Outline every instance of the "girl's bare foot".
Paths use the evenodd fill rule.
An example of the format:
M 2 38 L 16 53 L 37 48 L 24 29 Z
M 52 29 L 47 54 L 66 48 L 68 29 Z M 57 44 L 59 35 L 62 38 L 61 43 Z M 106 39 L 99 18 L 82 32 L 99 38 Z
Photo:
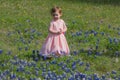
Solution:
M 57 52 L 55 55 L 59 57 L 62 56 Z

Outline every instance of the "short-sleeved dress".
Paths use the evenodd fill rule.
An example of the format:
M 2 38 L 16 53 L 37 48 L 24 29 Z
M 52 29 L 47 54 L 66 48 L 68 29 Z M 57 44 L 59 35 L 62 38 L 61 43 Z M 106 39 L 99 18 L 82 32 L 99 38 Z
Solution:
M 59 53 L 61 55 L 69 55 L 70 53 L 69 47 L 65 37 L 64 32 L 66 32 L 66 28 L 67 30 L 65 23 L 62 19 L 60 19 L 56 21 L 52 20 L 50 23 L 49 29 L 49 33 L 45 41 L 42 46 L 41 51 L 40 49 L 40 54 L 44 56 L 55 55 L 53 54 Z M 60 29 L 61 29 L 63 33 L 59 34 L 58 35 L 58 31 L 60 31 Z

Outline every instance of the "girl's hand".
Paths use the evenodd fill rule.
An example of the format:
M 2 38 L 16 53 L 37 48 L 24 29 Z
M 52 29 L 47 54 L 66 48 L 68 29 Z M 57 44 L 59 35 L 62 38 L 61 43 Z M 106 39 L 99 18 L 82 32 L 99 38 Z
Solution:
M 60 33 L 63 33 L 62 29 L 60 29 Z
M 57 34 L 61 34 L 60 30 Z
M 58 34 L 59 34 L 63 33 L 61 28 L 58 32 Z

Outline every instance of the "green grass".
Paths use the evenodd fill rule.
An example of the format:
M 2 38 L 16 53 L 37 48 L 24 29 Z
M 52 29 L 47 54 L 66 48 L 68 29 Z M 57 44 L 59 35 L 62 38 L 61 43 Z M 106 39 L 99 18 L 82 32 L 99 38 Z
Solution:
M 63 11 L 63 13 L 62 20 L 63 18 L 66 23 L 68 28 L 68 30 L 65 36 L 66 36 L 70 49 L 72 57 L 73 60 L 66 66 L 70 67 L 72 62 L 77 59 L 81 59 L 86 63 L 90 63 L 90 71 L 85 71 L 85 64 L 82 68 L 77 65 L 77 70 L 75 71 L 79 71 L 87 74 L 91 74 L 96 73 L 100 75 L 105 74 L 114 70 L 118 71 L 120 68 L 120 64 L 115 62 L 116 56 L 115 58 L 114 54 L 116 50 L 117 49 L 110 51 L 105 47 L 109 46 L 113 46 L 108 43 L 108 37 L 120 39 L 120 35 L 118 35 L 118 31 L 119 33 L 120 31 L 116 29 L 120 27 L 120 14 L 119 16 L 120 10 L 120 1 L 116 0 L 117 1 L 109 0 L 104 1 L 97 0 L 99 1 L 91 0 L 93 1 L 85 0 L 87 1 L 79 0 L 70 0 L 72 1 L 66 0 L 62 0 L 58 1 L 52 0 L 5 0 L 0 0 L 0 49 L 2 49 L 4 54 L 0 54 L 0 62 L 3 63 L 8 60 L 8 66 L 7 64 L 5 68 L 1 69 L 1 66 L 0 68 L 1 71 L 8 69 L 9 65 L 9 59 L 16 55 L 21 59 L 29 61 L 33 60 L 28 56 L 32 54 L 32 50 L 40 50 L 41 47 L 48 34 L 48 29 L 49 23 L 51 20 L 50 9 L 55 5 L 57 5 L 61 7 Z M 92 53 L 96 52 L 95 48 L 97 40 L 98 39 L 100 39 L 98 52 L 102 52 L 103 50 L 105 51 L 102 55 L 95 58 L 95 54 L 93 54 L 89 56 L 87 56 L 87 51 L 91 46 L 95 52 Z M 98 34 L 95 38 L 93 34 L 88 35 L 87 39 L 86 37 L 85 39 L 84 32 L 94 30 L 98 32 Z M 59 73 L 59 67 L 56 65 L 52 65 L 51 64 L 50 69 L 56 71 L 56 73 L 60 74 L 63 72 Z M 65 62 L 70 57 L 62 57 L 55 60 L 58 62 Z M 72 37 L 72 32 L 74 34 L 79 31 L 82 31 L 82 36 L 76 36 Z M 84 49 L 84 52 L 79 53 L 77 56 L 73 55 L 73 51 L 78 51 L 82 49 Z M 26 44 L 23 44 L 20 40 L 21 36 L 25 40 Z M 38 66 L 40 66 L 39 63 L 45 63 L 48 61 L 44 61 L 40 60 L 41 61 L 37 62 Z M 11 56 L 5 54 L 9 51 L 10 51 L 12 52 Z M 28 71 L 34 72 L 33 70 L 26 67 Z M 33 33 L 31 33 L 32 28 L 33 29 L 37 30 Z M 106 33 L 103 37 L 100 33 L 102 32 Z M 118 44 L 117 51 L 120 51 L 120 47 Z M 25 47 L 29 47 L 27 51 L 25 51 Z M 30 39 L 31 35 L 33 38 L 33 40 Z M 109 29 L 108 27 L 110 24 L 111 28 Z M 28 32 L 23 32 L 28 29 Z M 16 31 L 20 31 L 21 33 L 20 34 Z M 86 39 L 89 42 L 85 42 Z M 19 51 L 18 48 L 22 48 Z M 21 72 L 20 75 L 24 75 Z M 25 76 L 28 78 L 31 76 Z M 6 35 L 10 34 L 10 36 Z M 29 45 L 29 41 L 31 42 Z M 118 75 L 120 72 L 119 70 Z M 20 73 L 15 73 L 18 74 Z

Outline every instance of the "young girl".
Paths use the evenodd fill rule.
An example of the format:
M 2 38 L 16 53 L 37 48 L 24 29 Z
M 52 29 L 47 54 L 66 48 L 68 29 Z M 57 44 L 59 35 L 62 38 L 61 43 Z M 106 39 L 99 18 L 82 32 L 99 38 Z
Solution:
M 53 19 L 52 20 L 50 23 L 49 30 L 48 28 L 49 32 L 49 33 L 40 51 L 40 55 L 45 56 L 49 56 L 53 55 L 58 56 L 65 55 L 69 55 L 70 52 L 69 49 L 66 39 L 64 35 L 64 32 L 68 31 L 67 30 L 67 28 L 64 21 L 61 19 L 59 18 L 63 15 L 62 14 L 61 8 L 57 7 L 55 7 L 51 9 L 51 14 Z

